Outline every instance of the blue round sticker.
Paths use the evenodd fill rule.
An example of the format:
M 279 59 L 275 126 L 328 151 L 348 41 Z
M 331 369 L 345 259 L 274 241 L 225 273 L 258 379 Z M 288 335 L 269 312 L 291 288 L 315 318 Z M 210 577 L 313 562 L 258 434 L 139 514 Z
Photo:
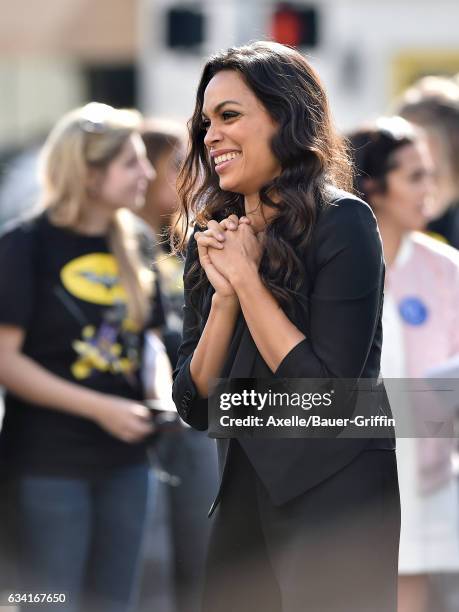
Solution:
M 428 310 L 425 304 L 417 297 L 407 297 L 400 302 L 399 307 L 399 311 L 402 318 L 408 324 L 417 326 L 423 324 L 428 317 Z

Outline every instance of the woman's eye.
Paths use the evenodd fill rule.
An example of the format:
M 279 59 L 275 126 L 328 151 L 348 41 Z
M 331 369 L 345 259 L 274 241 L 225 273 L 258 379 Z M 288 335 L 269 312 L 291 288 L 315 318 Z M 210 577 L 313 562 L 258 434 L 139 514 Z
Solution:
M 235 118 L 240 115 L 239 114 L 238 112 L 232 111 L 225 111 L 221 113 L 221 117 L 223 121 L 227 121 Z M 208 131 L 210 127 L 211 123 L 209 119 L 202 119 L 202 121 L 201 126 L 204 131 Z
M 226 120 L 234 118 L 238 116 L 239 114 L 239 113 L 232 111 L 226 111 L 222 113 L 222 116 L 225 121 Z

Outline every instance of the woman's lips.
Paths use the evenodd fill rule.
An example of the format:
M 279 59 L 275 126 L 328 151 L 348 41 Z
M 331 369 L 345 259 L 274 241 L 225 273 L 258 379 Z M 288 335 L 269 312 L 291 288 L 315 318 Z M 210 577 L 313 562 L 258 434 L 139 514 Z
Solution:
M 223 171 L 232 163 L 240 157 L 240 155 L 237 155 L 231 159 L 224 161 L 221 162 L 215 165 L 215 169 L 218 174 L 219 174 Z

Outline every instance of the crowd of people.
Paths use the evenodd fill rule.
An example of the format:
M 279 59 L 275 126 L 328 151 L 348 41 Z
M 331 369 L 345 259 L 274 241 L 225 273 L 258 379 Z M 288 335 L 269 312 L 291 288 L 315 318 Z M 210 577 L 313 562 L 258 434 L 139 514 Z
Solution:
M 92 101 L 58 120 L 40 150 L 36 185 L 33 163 L 2 177 L 0 203 L 15 202 L 14 208 L 0 213 L 0 382 L 5 392 L 0 444 L 0 592 L 65 594 L 57 605 L 68 612 L 186 612 L 238 610 L 341 612 L 451 612 L 459 606 L 459 490 L 453 461 L 458 448 L 454 438 L 420 438 L 400 435 L 396 422 L 416 407 L 390 401 L 395 420 L 396 447 L 390 439 L 373 440 L 369 447 L 350 440 L 276 440 L 219 440 L 220 478 L 215 441 L 206 435 L 210 378 L 340 377 L 428 378 L 430 369 L 455 362 L 459 349 L 459 79 L 426 76 L 402 94 L 385 116 L 365 123 L 343 136 L 333 128 L 326 95 L 317 74 L 301 55 L 278 44 L 257 43 L 212 57 L 204 68 L 189 129 L 175 121 L 142 117 L 139 112 Z M 368 573 L 366 588 L 348 585 L 364 567 Z M 36 605 L 25 597 L 16 602 L 21 611 Z M 24 185 L 32 185 L 33 197 L 18 198 Z M 385 529 L 375 529 L 375 503 Z M 401 513 L 397 522 L 398 491 Z

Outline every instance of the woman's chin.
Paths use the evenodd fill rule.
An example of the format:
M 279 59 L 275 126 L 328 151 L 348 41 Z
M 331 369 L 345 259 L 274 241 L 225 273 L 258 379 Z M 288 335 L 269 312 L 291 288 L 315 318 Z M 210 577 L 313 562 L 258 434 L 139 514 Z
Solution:
M 414 221 L 410 224 L 408 224 L 408 226 L 405 231 L 408 231 L 421 232 L 425 230 L 428 223 L 429 222 L 425 219 L 419 219 L 415 221 Z
M 128 202 L 125 207 L 134 212 L 139 211 L 145 206 L 145 197 L 143 194 L 139 194 Z
M 224 191 L 229 191 L 233 192 L 242 193 L 241 189 L 242 185 L 241 182 L 234 173 L 226 172 L 219 176 L 219 184 L 220 188 Z
M 233 191 L 234 189 L 234 181 L 232 181 L 227 177 L 220 177 L 219 184 L 221 190 L 226 191 Z

